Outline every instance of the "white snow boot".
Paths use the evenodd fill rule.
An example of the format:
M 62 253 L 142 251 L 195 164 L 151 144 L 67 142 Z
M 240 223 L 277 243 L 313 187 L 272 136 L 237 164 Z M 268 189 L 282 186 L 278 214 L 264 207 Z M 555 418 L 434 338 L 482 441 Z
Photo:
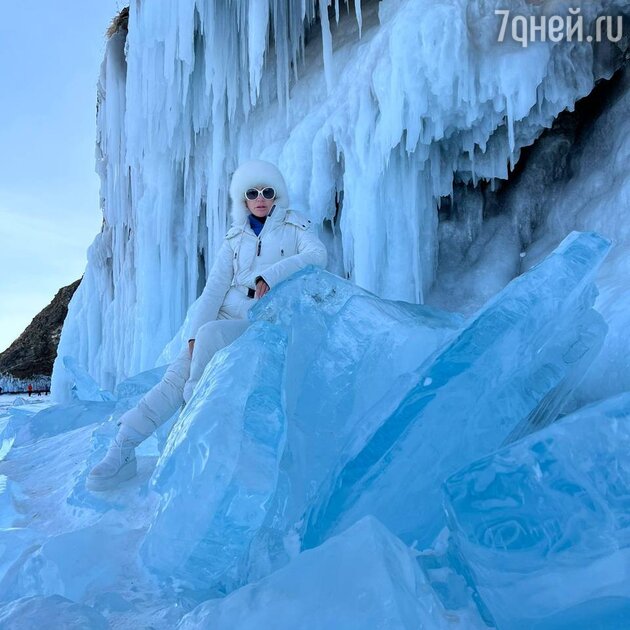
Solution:
M 102 491 L 115 488 L 122 482 L 133 478 L 137 473 L 137 464 L 135 449 L 147 436 L 140 433 L 127 425 L 123 424 L 120 428 L 105 456 L 90 472 L 86 481 L 86 487 L 93 491 Z

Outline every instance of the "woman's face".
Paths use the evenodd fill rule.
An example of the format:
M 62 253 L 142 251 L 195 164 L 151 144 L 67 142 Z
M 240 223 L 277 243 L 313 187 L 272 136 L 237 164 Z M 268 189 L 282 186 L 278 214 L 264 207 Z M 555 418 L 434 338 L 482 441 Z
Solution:
M 266 217 L 275 202 L 275 199 L 265 199 L 260 193 L 255 200 L 246 199 L 246 204 L 249 211 L 255 216 L 259 218 Z M 269 185 L 256 185 L 255 188 L 262 190 Z

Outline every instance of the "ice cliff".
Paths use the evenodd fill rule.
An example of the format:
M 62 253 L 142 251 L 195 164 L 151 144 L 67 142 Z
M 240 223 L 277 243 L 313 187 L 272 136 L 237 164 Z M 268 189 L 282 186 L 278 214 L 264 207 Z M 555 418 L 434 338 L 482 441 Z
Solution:
M 436 303 L 470 314 L 523 269 L 521 255 L 533 241 L 519 226 L 530 223 L 552 237 L 540 248 L 547 254 L 573 229 L 590 229 L 575 213 L 598 195 L 591 185 L 572 205 L 562 205 L 567 193 L 549 198 L 550 189 L 526 187 L 544 208 L 537 220 L 523 198 L 507 203 L 503 218 L 488 216 L 477 194 L 460 199 L 455 192 L 496 186 L 508 178 L 524 147 L 532 144 L 560 113 L 590 93 L 597 79 L 610 76 L 618 63 L 607 42 L 535 42 L 524 48 L 516 41 L 498 41 L 500 2 L 414 0 L 353 3 L 294 0 L 226 3 L 207 0 L 173 0 L 165 4 L 130 2 L 128 23 L 109 39 L 98 88 L 97 151 L 104 225 L 90 249 L 85 279 L 70 308 L 58 356 L 73 355 L 103 387 L 110 389 L 123 378 L 154 366 L 166 343 L 176 335 L 192 302 L 199 294 L 227 226 L 227 189 L 230 175 L 242 159 L 260 157 L 276 162 L 286 176 L 293 207 L 310 215 L 327 240 L 333 272 L 386 299 Z M 567 14 L 565 2 L 511 3 L 513 12 Z M 582 5 L 586 33 L 598 12 L 619 13 L 627 3 L 605 1 Z M 622 169 L 608 193 L 606 208 L 627 203 L 628 177 Z M 456 219 L 438 224 L 438 208 L 450 194 L 459 199 Z M 624 166 L 623 151 L 601 152 L 593 142 L 589 147 L 615 171 Z M 55 395 L 63 399 L 70 385 L 59 362 L 52 382 Z M 562 216 L 562 229 L 544 225 L 547 212 Z M 544 156 L 537 160 L 541 171 L 559 170 Z M 627 247 L 626 236 L 603 229 L 605 236 L 620 236 L 620 251 Z M 617 391 L 629 383 L 619 373 Z M 578 191 L 573 179 L 566 187 Z

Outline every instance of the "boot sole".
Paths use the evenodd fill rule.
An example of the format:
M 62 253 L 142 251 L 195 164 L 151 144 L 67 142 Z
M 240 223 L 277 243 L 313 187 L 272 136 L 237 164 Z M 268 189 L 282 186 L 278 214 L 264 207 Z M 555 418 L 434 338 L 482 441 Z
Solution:
M 86 482 L 86 489 L 93 491 L 102 491 L 116 488 L 119 484 L 132 478 L 137 475 L 137 461 L 135 458 L 128 462 L 121 467 L 116 474 L 109 477 L 93 477 L 88 475 Z

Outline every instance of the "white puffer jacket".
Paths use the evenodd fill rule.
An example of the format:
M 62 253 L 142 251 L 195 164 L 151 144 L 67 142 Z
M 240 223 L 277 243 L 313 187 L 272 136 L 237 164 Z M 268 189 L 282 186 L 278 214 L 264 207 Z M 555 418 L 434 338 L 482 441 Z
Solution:
M 246 216 L 241 224 L 233 226 L 227 233 L 224 241 L 218 252 L 202 293 L 191 309 L 190 318 L 186 326 L 184 339 L 194 339 L 201 324 L 217 319 L 245 319 L 249 309 L 257 300 L 248 296 L 248 290 L 254 291 L 257 277 L 262 277 L 271 289 L 290 275 L 310 264 L 325 268 L 327 261 L 326 248 L 317 235 L 310 220 L 294 210 L 274 204 L 258 237 L 254 234 Z

